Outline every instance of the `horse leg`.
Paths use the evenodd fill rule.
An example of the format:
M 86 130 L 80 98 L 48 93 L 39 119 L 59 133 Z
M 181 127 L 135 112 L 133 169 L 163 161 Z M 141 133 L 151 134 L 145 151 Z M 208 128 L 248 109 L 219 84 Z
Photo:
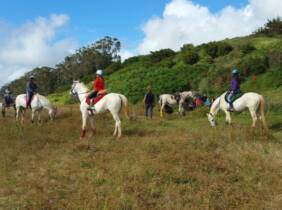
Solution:
M 252 127 L 255 128 L 256 127 L 257 115 L 255 110 L 249 109 L 252 119 L 253 123 L 252 121 Z
M 32 112 L 31 117 L 31 122 L 34 123 L 35 110 L 31 109 L 33 110 L 30 112 Z
M 121 128 L 121 123 L 120 119 L 118 115 L 118 113 L 112 113 L 113 117 L 115 121 L 115 129 L 113 135 L 114 136 L 118 135 L 116 136 L 119 138 L 120 138 L 122 133 Z
M 229 111 L 225 110 L 224 111 L 226 115 L 226 123 L 230 125 L 231 125 L 232 121 L 231 123 L 231 116 Z
M 38 123 L 41 123 L 41 111 L 39 110 L 37 111 Z
M 92 130 L 92 136 L 96 135 L 96 130 L 94 122 L 94 118 L 92 116 L 90 117 L 89 118 L 90 123 Z
M 21 111 L 20 110 L 22 117 L 22 124 L 24 122 L 25 112 L 24 108 L 23 110 L 22 108 Z
M 160 109 L 160 117 L 162 118 L 163 117 L 163 113 L 164 105 L 162 105 Z
M 87 111 L 86 111 L 82 113 L 82 126 L 80 138 L 83 139 L 85 137 L 86 133 L 86 127 L 87 123 L 88 115 Z
M 2 117 L 5 118 L 5 109 L 6 108 L 2 107 Z
M 18 121 L 19 120 L 20 108 L 17 108 L 16 111 L 16 120 Z

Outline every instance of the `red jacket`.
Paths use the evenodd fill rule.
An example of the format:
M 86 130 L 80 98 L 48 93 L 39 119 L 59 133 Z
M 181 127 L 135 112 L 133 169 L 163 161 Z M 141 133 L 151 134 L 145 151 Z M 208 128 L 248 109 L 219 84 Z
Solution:
M 98 77 L 94 80 L 93 85 L 93 89 L 94 91 L 98 91 L 98 92 L 105 89 L 105 83 L 103 78 L 102 77 Z

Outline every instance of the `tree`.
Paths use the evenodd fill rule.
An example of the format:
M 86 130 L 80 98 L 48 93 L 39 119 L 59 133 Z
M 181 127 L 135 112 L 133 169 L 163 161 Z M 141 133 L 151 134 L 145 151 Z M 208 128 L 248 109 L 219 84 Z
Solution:
M 282 21 L 280 17 L 278 17 L 267 21 L 267 23 L 265 25 L 254 32 L 255 35 L 259 35 L 261 34 L 269 36 L 280 35 L 282 35 Z

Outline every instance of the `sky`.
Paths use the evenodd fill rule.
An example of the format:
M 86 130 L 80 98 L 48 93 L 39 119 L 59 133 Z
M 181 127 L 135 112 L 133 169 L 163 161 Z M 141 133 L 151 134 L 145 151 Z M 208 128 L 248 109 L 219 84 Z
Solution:
M 247 35 L 261 26 L 269 19 L 282 15 L 282 5 L 281 0 L 182 0 L 82 0 L 24 0 L 0 1 L 0 86 L 20 76 L 36 67 L 45 66 L 53 67 L 63 61 L 64 57 L 80 47 L 94 42 L 107 35 L 118 38 L 122 43 L 121 55 L 123 59 L 135 55 L 144 54 L 164 48 L 170 48 L 177 51 L 184 43 L 200 44 L 206 42 Z

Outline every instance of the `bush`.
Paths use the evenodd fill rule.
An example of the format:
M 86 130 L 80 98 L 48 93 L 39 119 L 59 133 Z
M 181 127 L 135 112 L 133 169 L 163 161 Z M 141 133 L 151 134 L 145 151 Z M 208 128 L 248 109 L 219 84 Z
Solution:
M 170 57 L 175 56 L 176 54 L 173 50 L 169 49 L 162 49 L 162 50 L 151 52 L 151 53 L 150 57 L 152 62 L 154 63 L 159 62 L 164 59 Z
M 260 74 L 265 72 L 269 67 L 268 57 L 264 55 L 250 55 L 245 57 L 244 57 L 240 63 L 239 64 L 239 68 L 243 70 L 245 72 L 245 76 L 251 75 L 254 74 Z
M 243 45 L 239 46 L 239 50 L 245 55 L 250 53 L 256 49 L 253 44 L 252 45 L 249 41 L 248 43 L 242 44 Z
M 106 68 L 106 73 L 107 75 L 111 74 L 116 71 L 122 68 L 121 62 L 119 61 L 117 62 L 115 62 L 111 64 L 111 65 Z
M 229 44 L 225 42 L 211 42 L 207 44 L 202 45 L 206 54 L 213 58 L 213 59 L 217 57 L 226 55 L 230 53 L 233 49 L 233 47 Z
M 223 56 L 229 54 L 233 49 L 233 47 L 229 44 L 225 42 L 220 42 L 216 45 L 218 46 L 217 49 L 217 56 Z
M 182 58 L 184 62 L 184 63 L 192 65 L 197 63 L 198 62 L 200 58 L 198 54 L 195 50 L 190 50 L 192 51 L 187 51 L 182 53 Z

